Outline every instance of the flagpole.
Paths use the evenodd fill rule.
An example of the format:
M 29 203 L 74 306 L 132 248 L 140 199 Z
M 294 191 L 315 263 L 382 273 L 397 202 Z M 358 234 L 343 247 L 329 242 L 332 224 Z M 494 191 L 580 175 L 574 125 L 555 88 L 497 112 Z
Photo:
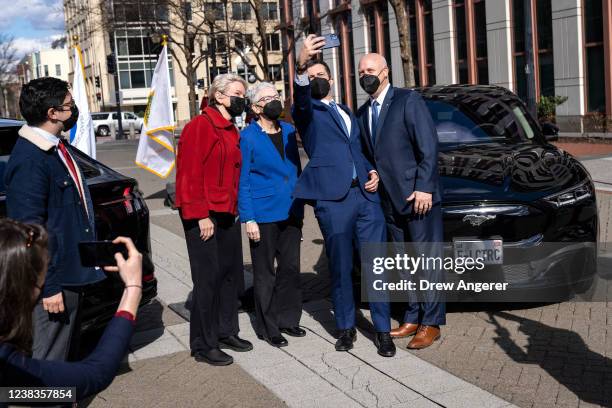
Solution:
M 165 64 L 168 64 L 168 36 L 165 34 L 163 34 L 161 44 L 163 48 L 166 47 L 166 59 Z M 175 159 L 176 161 L 176 153 L 177 149 L 175 132 L 176 128 L 174 127 L 172 135 L 172 139 Z M 173 123 L 176 124 L 176 118 L 174 117 L 174 113 L 171 93 L 170 92 L 169 105 L 169 111 L 172 112 Z M 167 69 L 167 82 L 169 85 L 171 91 L 171 83 L 170 78 L 169 69 Z

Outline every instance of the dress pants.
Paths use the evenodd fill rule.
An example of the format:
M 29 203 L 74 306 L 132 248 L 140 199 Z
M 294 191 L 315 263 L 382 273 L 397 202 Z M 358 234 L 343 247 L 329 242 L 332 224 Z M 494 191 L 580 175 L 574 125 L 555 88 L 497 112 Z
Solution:
M 190 309 L 190 347 L 192 351 L 207 351 L 219 347 L 219 339 L 239 334 L 238 317 L 238 291 L 242 284 L 244 278 L 240 224 L 232 214 L 211 212 L 210 217 L 215 226 L 214 234 L 209 240 L 205 241 L 200 238 L 200 230 L 197 220 L 182 220 L 185 233 L 193 284 L 192 302 Z
M 78 353 L 80 333 L 80 317 L 81 287 L 64 287 L 62 290 L 65 312 L 61 313 L 49 313 L 43 309 L 42 300 L 37 303 L 33 312 L 33 358 L 42 360 L 67 361 L 75 357 Z
M 284 221 L 258 224 L 261 238 L 259 242 L 250 241 L 250 246 L 253 266 L 254 280 L 255 314 L 255 330 L 258 335 L 268 338 L 281 335 L 279 328 L 289 328 L 298 326 L 301 317 L 302 305 L 300 282 L 300 266 L 301 220 L 290 218 Z
M 324 238 L 332 284 L 332 296 L 336 326 L 341 330 L 355 327 L 355 306 L 352 277 L 353 265 L 353 242 L 355 241 L 360 251 L 362 244 L 371 243 L 385 243 L 386 235 L 385 219 L 379 203 L 369 201 L 359 187 L 353 187 L 343 199 L 334 201 L 318 200 L 315 207 L 315 213 Z M 379 332 L 390 332 L 390 308 L 388 302 L 370 302 L 370 308 L 375 330 Z M 368 273 L 365 277 L 367 282 L 372 275 Z
M 443 257 L 443 230 L 441 204 L 432 205 L 431 211 L 424 215 L 400 215 L 396 213 L 389 217 L 387 226 L 391 240 L 399 244 L 406 242 L 414 251 L 414 255 L 418 256 L 423 253 L 428 257 Z M 409 300 L 403 323 L 413 323 L 427 325 L 446 325 L 446 306 L 443 294 L 438 291 L 426 291 L 421 293 L 421 302 L 413 297 Z M 444 271 L 435 269 L 429 270 L 421 270 L 410 279 L 426 279 L 431 282 L 444 282 Z

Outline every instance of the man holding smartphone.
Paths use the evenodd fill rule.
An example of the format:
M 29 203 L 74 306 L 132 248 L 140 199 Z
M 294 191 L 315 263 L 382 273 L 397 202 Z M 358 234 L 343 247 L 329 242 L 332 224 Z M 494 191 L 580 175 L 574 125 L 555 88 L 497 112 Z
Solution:
M 19 131 L 19 137 L 11 154 L 5 173 L 7 216 L 22 222 L 44 225 L 49 235 L 49 264 L 40 300 L 33 311 L 33 358 L 62 361 L 68 359 L 70 351 L 78 348 L 79 318 L 78 308 L 82 286 L 105 279 L 105 274 L 99 269 L 81 267 L 78 249 L 78 242 L 95 240 L 93 207 L 89 191 L 83 175 L 61 136 L 62 131 L 68 131 L 76 124 L 78 111 L 66 82 L 55 78 L 47 77 L 33 80 L 23 86 L 20 97 L 20 110 L 27 123 Z
M 352 282 L 354 239 L 360 249 L 363 244 L 384 242 L 386 237 L 385 221 L 377 192 L 379 177 L 372 165 L 363 155 L 360 137 L 360 126 L 352 112 L 345 106 L 335 103 L 331 89 L 333 81 L 329 67 L 322 61 L 315 59 L 325 46 L 325 38 L 310 34 L 304 41 L 298 57 L 295 84 L 295 102 L 292 115 L 310 160 L 297 182 L 293 198 L 300 198 L 314 204 L 315 213 L 324 238 L 332 284 L 332 295 L 335 319 L 339 335 L 335 346 L 337 351 L 349 351 L 356 339 L 355 320 L 355 305 Z M 377 333 L 375 343 L 381 356 L 392 357 L 397 352 L 390 336 L 389 302 L 371 302 L 370 306 L 374 327 Z

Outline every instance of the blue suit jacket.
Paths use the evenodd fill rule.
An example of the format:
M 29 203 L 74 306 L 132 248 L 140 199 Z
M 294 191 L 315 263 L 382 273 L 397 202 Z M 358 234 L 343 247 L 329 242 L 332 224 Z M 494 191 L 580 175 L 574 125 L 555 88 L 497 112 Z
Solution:
M 301 170 L 301 165 L 294 127 L 288 123 L 280 121 L 283 139 L 285 156 L 284 161 L 273 143 L 257 122 L 253 122 L 241 132 L 240 145 L 242 156 L 242 166 L 239 187 L 238 203 L 240 218 L 242 222 L 253 220 L 260 223 L 283 221 L 287 219 L 290 214 L 298 218 L 303 218 L 303 202 L 292 198 L 292 193 Z
M 439 203 L 441 198 L 437 163 L 438 157 L 438 141 L 436 129 L 430 113 L 420 94 L 412 90 L 390 87 L 380 110 L 374 141 L 373 145 L 370 133 L 370 99 L 359 108 L 357 115 L 364 129 L 363 142 L 367 147 L 367 155 L 375 164 L 384 188 L 395 210 L 401 214 L 406 215 L 412 213 L 412 203 L 405 200 L 415 191 L 432 193 L 433 204 Z
M 295 123 L 303 142 L 304 148 L 310 160 L 299 179 L 293 196 L 307 200 L 338 200 L 343 198 L 348 192 L 351 186 L 354 162 L 361 189 L 370 201 L 379 202 L 378 194 L 366 192 L 363 185 L 369 180 L 369 173 L 374 168 L 363 154 L 361 142 L 361 126 L 354 115 L 346 106 L 337 105 L 350 116 L 352 122 L 350 140 L 346 135 L 340 122 L 331 112 L 331 108 L 321 101 L 311 98 L 310 85 L 304 86 L 294 83 L 294 104 L 292 114 Z
M 89 191 L 85 182 L 84 190 L 88 212 L 81 203 L 77 187 L 58 154 L 56 147 L 25 125 L 20 131 L 20 136 L 12 151 L 5 173 L 7 216 L 18 221 L 43 225 L 49 234 L 49 246 L 50 260 L 43 290 L 43 297 L 49 297 L 60 292 L 63 286 L 76 286 L 100 281 L 106 277 L 103 271 L 81 266 L 78 242 L 96 240 L 93 208 Z M 85 181 L 82 171 L 81 178 Z

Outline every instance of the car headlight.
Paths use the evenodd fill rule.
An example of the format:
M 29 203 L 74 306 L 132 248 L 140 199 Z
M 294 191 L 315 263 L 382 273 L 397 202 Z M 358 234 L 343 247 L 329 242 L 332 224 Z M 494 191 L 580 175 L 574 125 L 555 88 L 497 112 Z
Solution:
M 593 188 L 590 181 L 586 180 L 578 185 L 566 190 L 543 198 L 543 200 L 557 208 L 573 205 L 577 203 L 593 196 Z

